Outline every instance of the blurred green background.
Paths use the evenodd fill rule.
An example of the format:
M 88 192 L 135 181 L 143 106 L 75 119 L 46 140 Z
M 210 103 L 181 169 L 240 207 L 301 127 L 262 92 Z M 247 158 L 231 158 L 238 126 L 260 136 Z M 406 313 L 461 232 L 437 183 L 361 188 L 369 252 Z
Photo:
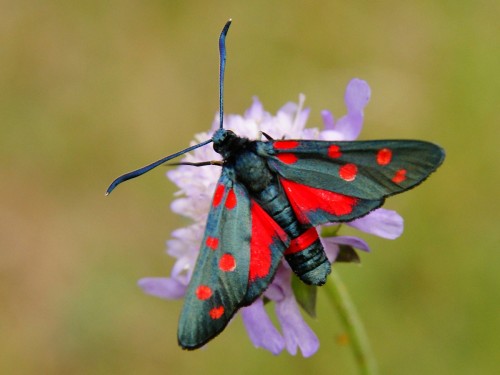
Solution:
M 338 117 L 344 113 L 343 92 L 352 77 L 367 79 L 372 89 L 372 100 L 367 109 L 362 138 L 414 138 L 435 141 L 447 150 L 447 158 L 440 170 L 418 189 L 390 200 L 387 205 L 404 215 L 406 228 L 402 238 L 392 241 L 366 236 L 374 253 L 363 256 L 363 266 L 338 266 L 363 319 L 383 374 L 497 374 L 500 337 L 499 209 L 500 37 L 498 1 L 269 1 L 0 1 L 0 6 L 0 143 L 1 169 L 0 198 L 0 374 L 277 374 L 353 374 L 357 372 L 349 347 L 337 342 L 343 331 L 336 314 L 320 293 L 317 320 L 308 321 L 321 340 L 321 348 L 313 358 L 292 357 L 285 353 L 277 357 L 251 345 L 239 318 L 203 350 L 183 353 L 176 344 L 176 324 L 182 302 L 160 300 L 143 294 L 135 284 L 140 277 L 167 275 L 173 262 L 163 251 L 172 230 L 187 223 L 168 209 L 175 189 L 160 170 L 120 187 L 112 196 L 104 198 L 105 187 L 118 175 L 187 146 L 194 133 L 208 130 L 218 106 L 218 61 L 217 40 L 221 27 L 230 16 L 234 22 L 228 37 L 228 66 L 226 78 L 226 113 L 243 113 L 257 94 L 271 113 L 304 92 L 312 112 L 308 126 L 320 126 L 320 109 L 331 108 Z

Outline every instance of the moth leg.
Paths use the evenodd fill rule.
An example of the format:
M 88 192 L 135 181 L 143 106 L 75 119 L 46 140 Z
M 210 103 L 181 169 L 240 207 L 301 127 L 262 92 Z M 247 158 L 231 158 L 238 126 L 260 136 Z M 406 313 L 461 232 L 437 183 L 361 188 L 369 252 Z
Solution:
M 261 136 L 263 136 L 269 141 L 275 140 L 271 137 L 271 136 L 266 133 L 262 131 L 260 131 Z
M 165 165 L 171 166 L 186 165 L 188 165 L 198 167 L 212 165 L 220 166 L 222 167 L 223 165 L 223 161 L 206 161 L 204 162 L 195 162 L 197 163 L 187 162 L 171 163 Z

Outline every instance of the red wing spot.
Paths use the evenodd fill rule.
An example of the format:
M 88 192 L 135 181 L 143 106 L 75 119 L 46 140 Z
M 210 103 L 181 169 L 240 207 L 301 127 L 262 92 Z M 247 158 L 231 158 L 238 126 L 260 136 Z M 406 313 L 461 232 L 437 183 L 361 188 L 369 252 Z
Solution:
M 277 141 L 273 143 L 273 147 L 276 149 L 291 149 L 296 148 L 299 146 L 299 142 L 297 141 Z
M 286 255 L 296 253 L 302 251 L 308 247 L 318 239 L 318 235 L 316 229 L 313 227 L 311 227 L 294 239 L 291 242 L 288 248 L 285 253 Z
M 286 164 L 293 164 L 297 162 L 298 161 L 298 157 L 295 155 L 291 153 L 280 153 L 282 154 L 278 154 L 277 157 L 280 161 Z
M 236 206 L 237 202 L 236 194 L 235 194 L 233 189 L 230 189 L 225 203 L 225 207 L 229 209 L 233 209 Z
M 358 170 L 357 166 L 354 164 L 346 164 L 339 168 L 339 174 L 342 179 L 349 182 L 354 181 L 356 177 Z
M 225 191 L 224 185 L 220 184 L 219 184 L 216 188 L 213 199 L 212 206 L 215 207 L 219 205 L 221 201 L 224 194 L 224 189 Z
M 209 309 L 209 314 L 212 319 L 215 320 L 221 318 L 224 313 L 224 307 L 222 306 L 217 306 L 219 307 L 215 307 L 210 310 Z
M 379 165 L 386 165 L 390 163 L 392 159 L 392 152 L 390 149 L 386 148 L 383 148 L 378 151 L 376 156 L 376 160 Z
M 206 300 L 210 298 L 212 296 L 213 292 L 211 288 L 205 285 L 199 285 L 196 290 L 195 292 L 196 296 L 199 300 Z
M 218 242 L 219 242 L 218 238 L 214 237 L 207 236 L 205 243 L 207 247 L 213 250 L 216 250 L 218 246 Z
M 399 184 L 400 183 L 406 180 L 406 175 L 407 171 L 405 169 L 401 169 L 397 171 L 392 179 L 392 181 Z
M 342 154 L 338 145 L 332 145 L 328 147 L 328 156 L 331 158 L 337 158 L 341 157 Z
M 236 266 L 236 261 L 233 255 L 226 253 L 219 259 L 219 269 L 222 271 L 227 272 L 231 272 L 235 270 Z

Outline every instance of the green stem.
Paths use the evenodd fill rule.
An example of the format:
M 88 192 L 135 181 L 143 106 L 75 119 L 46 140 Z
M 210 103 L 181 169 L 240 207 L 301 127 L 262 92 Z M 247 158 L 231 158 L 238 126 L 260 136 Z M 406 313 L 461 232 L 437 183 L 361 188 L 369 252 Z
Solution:
M 372 352 L 367 335 L 360 318 L 343 282 L 336 271 L 332 270 L 329 280 L 321 289 L 325 290 L 330 300 L 337 310 L 341 320 L 348 335 L 349 341 L 361 374 L 366 375 L 374 375 L 378 373 L 377 368 L 376 361 Z

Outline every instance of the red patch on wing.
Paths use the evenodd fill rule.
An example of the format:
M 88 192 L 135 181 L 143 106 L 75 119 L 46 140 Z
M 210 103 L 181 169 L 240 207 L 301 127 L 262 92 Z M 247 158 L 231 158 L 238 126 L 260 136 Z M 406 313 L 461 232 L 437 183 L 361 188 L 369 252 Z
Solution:
M 223 197 L 225 189 L 223 184 L 218 184 L 215 191 L 213 198 L 212 206 L 215 207 L 219 205 Z
M 229 209 L 233 209 L 236 206 L 237 202 L 236 194 L 235 194 L 233 189 L 230 189 L 225 203 L 225 207 Z
M 295 213 L 301 223 L 310 223 L 305 213 L 320 209 L 332 215 L 340 217 L 351 213 L 358 202 L 357 198 L 321 189 L 311 187 L 281 178 L 280 180 Z
M 294 154 L 290 153 L 282 153 L 275 156 L 282 162 L 286 164 L 293 164 L 297 162 L 298 161 L 298 157 Z
M 392 179 L 392 181 L 396 183 L 400 183 L 406 180 L 406 175 L 407 171 L 405 169 L 401 169 L 397 171 Z
M 205 243 L 207 247 L 213 250 L 216 250 L 218 246 L 219 241 L 218 238 L 214 237 L 207 236 Z
M 339 168 L 339 176 L 344 180 L 348 182 L 354 181 L 356 177 L 358 170 L 357 166 L 354 164 L 350 163 L 344 165 Z
M 378 151 L 376 156 L 376 160 L 379 165 L 386 165 L 390 163 L 392 159 L 392 152 L 390 149 L 386 148 L 383 148 Z
M 205 285 L 199 285 L 196 290 L 195 292 L 196 296 L 199 300 L 206 300 L 210 298 L 212 296 L 213 292 L 211 288 Z
M 285 253 L 286 255 L 296 253 L 302 251 L 308 247 L 318 239 L 318 235 L 316 230 L 313 226 L 304 232 L 296 238 L 292 240 L 288 248 Z
M 252 233 L 250 243 L 250 257 L 249 280 L 251 282 L 258 278 L 264 278 L 269 274 L 272 264 L 271 246 L 277 235 L 283 241 L 287 237 L 285 233 L 279 226 L 259 205 L 252 201 L 251 208 Z
M 210 317 L 214 320 L 219 319 L 224 313 L 224 308 L 223 306 L 219 306 L 211 309 L 209 312 Z
M 339 158 L 342 154 L 338 145 L 332 145 L 328 147 L 328 156 L 331 158 Z
M 231 272 L 235 270 L 236 266 L 236 261 L 233 255 L 226 253 L 227 254 L 223 254 L 219 260 L 219 269 L 222 271 L 227 272 Z
M 276 149 L 291 149 L 296 148 L 298 147 L 300 143 L 298 141 L 282 140 L 280 141 L 276 141 L 273 143 L 273 147 Z

